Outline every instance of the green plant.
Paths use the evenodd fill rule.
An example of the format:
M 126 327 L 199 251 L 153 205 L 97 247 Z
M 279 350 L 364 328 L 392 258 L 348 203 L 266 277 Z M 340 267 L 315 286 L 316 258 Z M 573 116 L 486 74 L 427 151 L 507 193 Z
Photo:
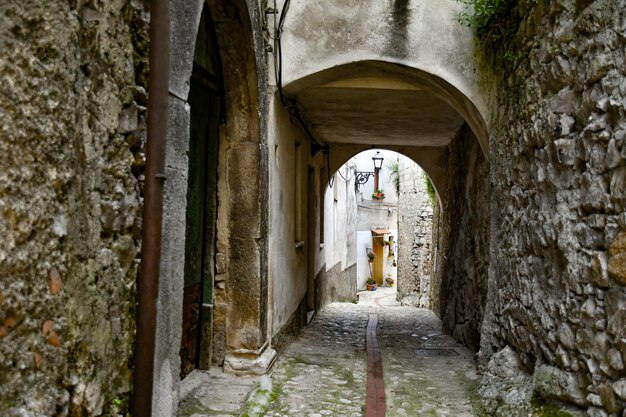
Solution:
M 388 182 L 392 183 L 394 187 L 396 193 L 399 197 L 400 187 L 399 165 L 398 161 L 389 161 L 386 166 L 389 173 L 389 177 Z
M 383 189 L 376 189 L 372 195 L 372 198 L 375 199 L 382 199 L 385 197 Z
M 368 285 L 372 285 L 376 282 L 372 279 L 374 278 L 371 278 L 371 277 L 367 279 L 367 283 Z
M 518 3 L 518 0 L 457 0 L 469 7 L 463 12 L 459 13 L 457 20 L 462 24 L 473 29 L 479 38 L 496 41 L 504 38 L 508 38 L 517 29 L 517 25 L 515 21 L 517 17 L 511 12 Z
M 572 414 L 562 410 L 556 405 L 547 402 L 536 393 L 535 393 L 531 399 L 531 404 L 534 410 L 533 417 L 573 417 Z
M 435 206 L 436 202 L 436 192 L 432 183 L 430 179 L 426 173 L 423 173 L 423 177 L 426 190 L 427 193 L 430 199 L 433 206 Z

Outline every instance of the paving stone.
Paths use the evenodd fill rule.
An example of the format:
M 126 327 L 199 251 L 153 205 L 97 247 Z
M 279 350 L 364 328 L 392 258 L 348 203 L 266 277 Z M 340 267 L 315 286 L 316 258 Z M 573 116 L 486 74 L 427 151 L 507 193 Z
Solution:
M 472 353 L 442 332 L 440 320 L 429 310 L 400 305 L 396 300 L 395 288 L 380 288 L 375 292 L 359 293 L 360 303 L 332 303 L 317 313 L 311 323 L 281 356 L 270 375 L 260 378 L 243 378 L 224 374 L 218 369 L 192 373 L 192 377 L 183 382 L 180 416 L 203 415 L 236 415 L 279 417 L 316 417 L 331 416 L 360 417 L 364 415 L 367 383 L 366 331 L 369 307 L 376 307 L 378 315 L 377 339 L 382 353 L 387 416 L 440 416 L 469 417 L 480 415 L 475 395 L 477 376 Z M 455 351 L 455 356 L 418 356 L 417 349 L 446 349 Z

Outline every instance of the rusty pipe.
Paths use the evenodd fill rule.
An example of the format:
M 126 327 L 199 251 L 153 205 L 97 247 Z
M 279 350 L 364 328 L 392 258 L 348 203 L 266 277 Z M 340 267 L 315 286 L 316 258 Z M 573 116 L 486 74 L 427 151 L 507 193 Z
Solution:
M 151 20 L 150 25 L 149 82 L 146 158 L 141 259 L 140 271 L 137 286 L 136 333 L 134 356 L 133 393 L 131 400 L 131 412 L 133 417 L 152 417 L 152 397 L 154 377 L 154 364 L 157 304 L 160 270 L 164 186 L 165 176 L 165 151 L 168 115 L 170 35 L 169 0 L 150 0 Z

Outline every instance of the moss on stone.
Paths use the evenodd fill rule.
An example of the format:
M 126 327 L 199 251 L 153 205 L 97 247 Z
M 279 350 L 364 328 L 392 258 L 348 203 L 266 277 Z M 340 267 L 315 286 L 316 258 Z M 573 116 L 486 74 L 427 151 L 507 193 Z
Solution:
M 535 394 L 531 400 L 531 404 L 533 408 L 533 417 L 573 417 L 573 415 L 565 411 L 561 410 L 561 408 L 554 404 L 548 403 L 542 398 L 539 395 Z

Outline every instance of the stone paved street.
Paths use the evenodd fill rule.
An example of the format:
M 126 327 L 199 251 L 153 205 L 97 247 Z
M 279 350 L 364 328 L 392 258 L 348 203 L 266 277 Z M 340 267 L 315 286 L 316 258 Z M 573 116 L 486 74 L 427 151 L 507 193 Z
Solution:
M 441 332 L 439 321 L 433 313 L 427 310 L 401 306 L 396 302 L 394 289 L 381 288 L 377 291 L 360 293 L 360 304 L 333 303 L 319 312 L 312 322 L 280 358 L 271 375 L 259 378 L 240 378 L 223 375 L 218 369 L 207 372 L 195 372 L 183 385 L 183 397 L 178 416 L 254 416 L 359 417 L 364 415 L 367 371 L 365 348 L 365 333 L 368 307 L 375 306 L 379 313 L 378 340 L 382 350 L 387 416 L 451 416 L 460 417 L 479 416 L 474 395 L 477 377 L 471 354 Z M 452 356 L 434 356 L 442 350 Z

